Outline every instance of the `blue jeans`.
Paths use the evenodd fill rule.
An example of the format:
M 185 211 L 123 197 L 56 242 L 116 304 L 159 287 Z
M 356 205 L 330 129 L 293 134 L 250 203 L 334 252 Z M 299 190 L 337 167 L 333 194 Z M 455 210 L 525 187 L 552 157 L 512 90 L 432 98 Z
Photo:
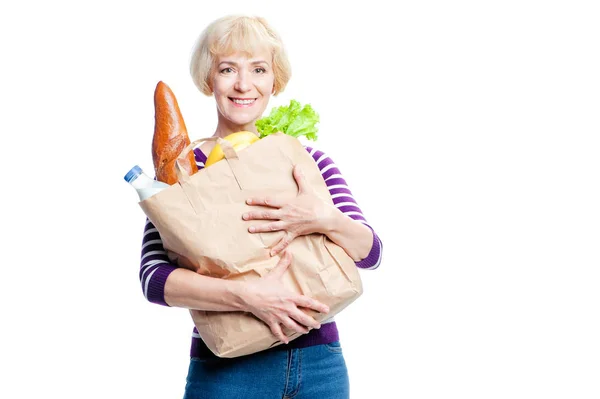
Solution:
M 280 399 L 284 398 L 303 399 L 349 399 L 349 382 L 347 369 L 339 341 L 328 344 L 317 345 L 304 348 L 281 350 L 270 350 L 236 358 L 227 359 L 223 358 L 191 358 L 185 391 L 184 399 Z

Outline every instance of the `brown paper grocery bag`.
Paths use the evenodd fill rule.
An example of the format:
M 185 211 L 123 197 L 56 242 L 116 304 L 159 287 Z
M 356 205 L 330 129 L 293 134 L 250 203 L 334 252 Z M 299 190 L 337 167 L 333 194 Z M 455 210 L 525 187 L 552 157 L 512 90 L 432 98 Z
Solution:
M 202 141 L 210 140 L 219 141 L 226 158 L 190 176 L 181 167 L 178 171 L 179 182 L 140 203 L 141 208 L 157 228 L 172 261 L 204 275 L 234 280 L 253 280 L 265 275 L 278 263 L 279 256 L 271 257 L 268 250 L 283 237 L 284 232 L 248 233 L 248 227 L 258 221 L 243 221 L 242 214 L 252 208 L 245 203 L 248 197 L 274 195 L 280 198 L 292 198 L 297 195 L 298 188 L 292 174 L 293 165 L 299 164 L 309 183 L 323 200 L 333 202 L 317 165 L 297 138 L 277 132 L 260 140 L 237 153 L 228 142 L 219 138 L 200 139 L 193 142 L 181 153 L 180 159 Z M 331 312 L 325 315 L 309 310 L 305 311 L 319 322 L 332 317 L 362 295 L 362 285 L 356 265 L 343 249 L 320 233 L 297 237 L 287 248 L 292 254 L 292 262 L 283 278 L 285 286 L 294 292 L 314 298 L 329 306 Z M 214 354 L 221 357 L 236 357 L 261 351 L 280 344 L 266 324 L 250 313 L 189 310 L 203 341 Z M 290 339 L 298 338 L 298 333 L 283 330 Z

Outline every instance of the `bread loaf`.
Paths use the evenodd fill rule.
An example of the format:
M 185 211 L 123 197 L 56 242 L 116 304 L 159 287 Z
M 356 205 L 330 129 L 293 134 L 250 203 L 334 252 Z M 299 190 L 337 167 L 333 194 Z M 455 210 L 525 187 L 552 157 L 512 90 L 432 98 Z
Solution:
M 175 96 L 170 87 L 161 81 L 159 81 L 156 87 L 154 95 L 155 115 L 155 127 L 152 145 L 152 156 L 157 180 L 164 182 L 171 185 L 178 181 L 175 169 L 175 161 L 185 147 L 190 144 L 188 133 Z M 198 171 L 195 161 L 193 151 L 180 163 L 191 176 Z

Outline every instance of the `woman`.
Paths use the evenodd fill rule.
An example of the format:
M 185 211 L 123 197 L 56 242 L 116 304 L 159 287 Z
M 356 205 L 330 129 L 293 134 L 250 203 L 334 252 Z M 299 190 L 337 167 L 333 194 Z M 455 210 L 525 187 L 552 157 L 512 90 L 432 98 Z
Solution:
M 318 166 L 329 189 L 335 205 L 325 203 L 312 193 L 299 169 L 293 169 L 300 191 L 295 199 L 285 202 L 260 197 L 248 199 L 248 205 L 268 205 L 270 212 L 248 212 L 241 216 L 247 220 L 263 220 L 250 233 L 284 230 L 286 236 L 271 250 L 271 255 L 280 257 L 277 267 L 268 275 L 253 282 L 229 281 L 207 277 L 169 263 L 159 235 L 151 222 L 147 222 L 144 234 L 140 277 L 144 294 L 149 301 L 167 306 L 216 311 L 248 311 L 266 323 L 274 335 L 285 343 L 269 350 L 242 357 L 227 359 L 218 358 L 207 349 L 195 329 L 192 336 L 191 359 L 185 393 L 185 398 L 309 398 L 349 398 L 348 375 L 335 322 L 331 319 L 321 325 L 298 308 L 303 307 L 326 313 L 328 307 L 313 299 L 288 291 L 279 279 L 292 259 L 284 248 L 297 236 L 314 233 L 324 233 L 347 252 L 359 268 L 375 269 L 381 261 L 381 241 L 367 223 L 334 162 L 319 150 L 306 147 Z M 289 63 L 280 39 L 263 18 L 230 16 L 215 21 L 205 29 L 194 47 L 191 63 L 191 74 L 195 84 L 204 95 L 214 96 L 217 108 L 218 121 L 214 136 L 224 137 L 231 133 L 243 130 L 256 132 L 255 121 L 262 116 L 272 95 L 276 95 L 284 89 L 291 75 Z M 207 155 L 214 143 L 206 142 L 194 151 L 199 169 L 203 168 Z M 282 325 L 304 334 L 289 343 L 282 331 Z

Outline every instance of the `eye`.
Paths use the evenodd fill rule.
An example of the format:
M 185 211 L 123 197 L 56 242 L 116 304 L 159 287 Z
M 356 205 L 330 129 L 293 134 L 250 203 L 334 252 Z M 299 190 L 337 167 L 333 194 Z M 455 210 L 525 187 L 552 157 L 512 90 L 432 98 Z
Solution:
M 228 74 L 233 72 L 233 68 L 229 67 L 227 67 L 223 69 L 219 72 L 223 74 Z
M 266 69 L 262 67 L 258 67 L 253 70 L 257 73 L 262 74 L 266 73 Z

